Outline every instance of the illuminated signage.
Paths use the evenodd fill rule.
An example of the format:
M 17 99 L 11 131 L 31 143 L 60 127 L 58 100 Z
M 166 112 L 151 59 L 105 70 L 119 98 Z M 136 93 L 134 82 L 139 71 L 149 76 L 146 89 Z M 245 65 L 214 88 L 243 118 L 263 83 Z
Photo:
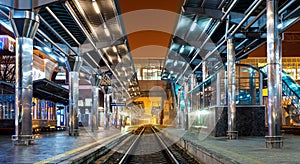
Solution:
M 0 35 L 0 50 L 7 50 L 11 52 L 14 52 L 15 46 L 15 40 L 11 37 L 7 35 Z

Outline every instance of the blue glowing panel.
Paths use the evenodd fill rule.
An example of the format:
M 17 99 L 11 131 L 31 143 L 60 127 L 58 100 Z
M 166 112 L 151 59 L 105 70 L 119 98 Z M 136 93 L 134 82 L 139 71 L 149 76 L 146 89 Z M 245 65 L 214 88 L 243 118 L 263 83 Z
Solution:
M 0 39 L 0 50 L 4 50 L 4 44 Z

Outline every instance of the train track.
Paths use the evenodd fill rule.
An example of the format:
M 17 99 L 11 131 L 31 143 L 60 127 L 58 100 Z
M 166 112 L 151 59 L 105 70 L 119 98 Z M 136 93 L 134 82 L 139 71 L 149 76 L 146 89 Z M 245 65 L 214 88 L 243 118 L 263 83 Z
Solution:
M 158 130 L 152 126 L 148 125 L 149 126 L 144 126 L 139 128 L 134 132 L 135 134 L 128 138 L 120 145 L 114 150 L 118 150 L 107 154 L 107 158 L 96 161 L 96 163 L 114 163 L 118 164 L 137 163 L 156 163 L 167 164 L 171 163 L 175 164 L 182 163 L 200 163 L 190 156 L 181 149 L 175 145 L 167 146 L 162 136 L 158 135 Z

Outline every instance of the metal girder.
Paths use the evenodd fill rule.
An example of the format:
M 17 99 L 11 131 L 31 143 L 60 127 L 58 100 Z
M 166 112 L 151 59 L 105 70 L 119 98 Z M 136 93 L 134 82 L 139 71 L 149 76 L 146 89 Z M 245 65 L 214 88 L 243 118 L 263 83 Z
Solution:
M 234 12 L 230 12 L 229 16 L 230 14 L 230 22 L 235 24 L 239 24 L 241 21 L 246 15 L 242 13 Z
M 255 39 L 266 38 L 266 33 L 260 32 L 245 32 L 243 33 L 236 33 L 234 34 L 234 38 L 241 39 Z
M 113 75 L 124 89 L 126 90 L 126 92 L 130 97 L 130 95 L 126 89 L 125 88 L 124 85 L 117 75 L 113 69 L 108 63 L 108 62 L 101 51 L 97 48 L 95 43 L 93 39 L 92 38 L 91 34 L 89 34 L 87 30 L 84 27 L 82 23 L 76 15 L 75 11 L 74 10 L 71 6 L 69 2 L 67 0 L 66 3 L 63 5 L 66 7 L 67 11 L 69 11 L 71 15 L 75 21 L 76 23 L 80 28 L 83 32 L 86 37 L 87 37 L 87 41 L 91 44 L 96 53 L 101 57 L 105 64 Z
M 208 17 L 208 18 L 221 19 L 223 15 L 222 10 L 218 9 L 211 9 L 203 7 L 199 8 L 195 7 L 191 7 L 183 6 L 183 12 L 187 14 L 192 14 Z
M 300 32 L 296 33 L 292 33 L 286 32 L 287 33 L 283 33 L 283 41 L 288 42 L 300 42 Z
M 11 8 L 18 9 L 28 10 L 41 7 L 53 3 L 61 1 L 62 0 L 3 0 L 5 1 L 0 1 L 0 5 L 3 5 Z
M 101 42 L 96 42 L 96 47 L 99 49 L 110 47 L 119 45 L 124 44 L 124 41 L 122 40 L 115 40 L 117 41 L 113 41 Z
M 95 44 L 98 50 L 102 50 L 101 49 L 115 46 L 119 45 L 124 44 L 124 41 L 122 40 L 117 40 L 115 41 L 109 41 L 99 42 L 95 42 Z M 81 45 L 81 54 L 88 53 L 94 51 L 94 50 L 93 46 L 89 43 L 84 43 L 86 44 Z
M 175 36 L 175 38 L 174 36 L 172 40 L 174 41 L 172 42 L 180 45 L 189 46 L 191 45 L 186 41 L 183 39 L 179 37 Z

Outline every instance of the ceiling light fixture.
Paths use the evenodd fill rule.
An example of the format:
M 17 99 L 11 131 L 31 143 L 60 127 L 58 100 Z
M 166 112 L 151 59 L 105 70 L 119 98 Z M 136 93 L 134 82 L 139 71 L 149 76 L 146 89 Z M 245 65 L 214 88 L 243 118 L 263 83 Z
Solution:
M 179 53 L 183 53 L 184 51 L 184 45 L 182 45 L 180 49 Z
M 114 46 L 112 47 L 113 51 L 113 52 L 117 53 L 117 49 L 116 46 Z
M 196 27 L 197 23 L 195 22 L 193 22 L 191 26 L 190 31 L 194 31 Z
M 98 5 L 96 1 L 97 0 L 92 0 L 92 4 L 96 13 L 99 14 L 100 14 L 100 10 Z
M 176 67 L 178 63 L 177 59 L 176 61 L 175 59 L 174 66 Z
M 110 36 L 110 33 L 105 23 L 103 23 L 104 31 L 106 35 L 106 36 Z
M 118 62 L 120 63 L 121 62 L 121 58 L 119 54 L 117 54 Z
M 110 36 L 109 30 L 106 28 L 104 28 L 104 33 L 105 31 L 106 36 Z

